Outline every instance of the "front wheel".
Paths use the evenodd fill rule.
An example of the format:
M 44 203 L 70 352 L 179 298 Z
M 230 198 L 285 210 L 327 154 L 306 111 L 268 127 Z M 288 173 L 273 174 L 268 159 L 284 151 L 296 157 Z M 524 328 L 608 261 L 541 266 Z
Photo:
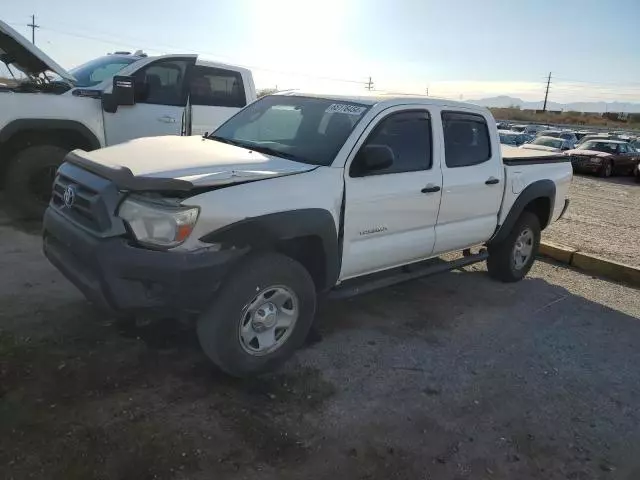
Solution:
M 537 216 L 530 212 L 524 211 L 509 234 L 503 241 L 488 248 L 489 256 L 487 260 L 487 266 L 489 273 L 493 278 L 505 282 L 513 282 L 521 280 L 528 273 L 532 266 L 539 248 L 541 230 L 539 221 Z
M 5 187 L 7 202 L 11 204 L 20 218 L 27 220 L 37 220 L 41 219 L 50 200 L 53 182 L 58 168 L 68 153 L 68 149 L 53 145 L 35 145 L 22 150 L 12 159 L 5 176 Z
M 225 282 L 217 293 L 212 305 L 198 320 L 197 331 L 200 343 L 205 353 L 217 366 L 230 375 L 243 377 L 261 373 L 273 369 L 285 361 L 303 344 L 314 318 L 316 303 L 315 285 L 306 269 L 298 262 L 282 254 L 268 253 L 247 258 Z
M 600 172 L 599 172 L 601 177 L 607 178 L 611 176 L 613 172 L 613 165 L 611 161 L 612 160 L 605 159 L 601 167 Z

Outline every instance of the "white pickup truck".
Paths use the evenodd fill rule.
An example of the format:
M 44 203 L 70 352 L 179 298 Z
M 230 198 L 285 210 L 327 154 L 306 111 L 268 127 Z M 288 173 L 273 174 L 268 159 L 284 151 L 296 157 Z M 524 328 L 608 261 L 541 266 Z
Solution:
M 245 68 L 206 61 L 196 55 L 169 55 L 157 57 L 122 52 L 98 58 L 68 72 L 9 26 L 0 21 L 0 66 L 4 64 L 6 75 L 19 72 L 23 76 L 20 81 L 11 81 L 0 87 L 0 186 L 4 185 L 6 200 L 18 208 L 23 217 L 40 218 L 48 202 L 55 171 L 67 153 L 76 148 L 91 150 L 137 138 L 150 136 L 202 134 L 213 130 L 241 108 L 256 99 L 256 92 L 251 72 Z
M 70 153 L 58 171 L 51 201 L 44 218 L 43 240 L 45 256 L 91 300 L 120 314 L 184 315 L 195 320 L 201 345 L 212 361 L 231 375 L 248 375 L 270 369 L 285 359 L 302 343 L 312 323 L 318 295 L 346 297 L 422 276 L 486 260 L 490 276 L 508 282 L 520 280 L 528 273 L 537 252 L 541 230 L 560 217 L 567 207 L 572 171 L 569 157 L 512 148 L 503 156 L 494 120 L 488 110 L 472 105 L 429 98 L 355 97 L 291 93 L 267 96 L 249 105 L 208 136 L 145 138 L 88 153 L 80 151 Z M 433 258 L 451 251 L 462 251 L 461 258 L 448 262 Z

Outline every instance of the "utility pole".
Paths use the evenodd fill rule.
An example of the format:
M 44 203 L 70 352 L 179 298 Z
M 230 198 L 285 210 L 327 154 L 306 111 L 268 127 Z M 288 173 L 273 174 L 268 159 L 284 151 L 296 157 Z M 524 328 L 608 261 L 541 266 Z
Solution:
M 371 76 L 369 76 L 369 79 L 366 85 L 367 90 L 371 91 L 372 90 L 374 85 Z
M 543 112 L 546 112 L 547 102 L 550 84 L 551 74 L 551 72 L 549 72 L 546 90 L 544 102 L 543 107 Z
M 429 94 L 429 88 L 427 85 L 426 90 L 426 95 L 428 98 Z
M 32 42 L 35 46 L 35 30 L 36 28 L 40 28 L 40 26 L 35 23 L 35 15 L 32 15 L 32 21 L 30 24 L 26 25 L 32 29 Z

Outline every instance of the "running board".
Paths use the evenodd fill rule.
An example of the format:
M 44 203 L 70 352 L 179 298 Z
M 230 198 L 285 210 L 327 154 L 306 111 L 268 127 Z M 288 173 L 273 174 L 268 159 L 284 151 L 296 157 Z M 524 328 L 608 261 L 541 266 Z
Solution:
M 351 297 L 419 278 L 449 271 L 480 262 L 485 260 L 489 257 L 487 251 L 483 249 L 478 254 L 466 256 L 449 262 L 444 261 L 434 264 L 418 267 L 412 270 L 411 266 L 402 269 L 400 273 L 380 277 L 375 274 L 377 278 L 367 281 L 359 281 L 355 283 L 348 281 L 344 284 L 330 291 L 327 297 L 331 299 L 342 299 Z

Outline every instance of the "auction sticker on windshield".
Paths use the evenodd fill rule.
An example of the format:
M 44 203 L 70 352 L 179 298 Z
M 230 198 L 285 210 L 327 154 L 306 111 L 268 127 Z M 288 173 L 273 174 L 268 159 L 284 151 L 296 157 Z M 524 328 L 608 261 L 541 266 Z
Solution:
M 361 115 L 366 109 L 366 107 L 356 105 L 346 104 L 341 104 L 335 103 L 337 104 L 332 104 L 326 109 L 325 113 L 342 113 L 352 115 Z

